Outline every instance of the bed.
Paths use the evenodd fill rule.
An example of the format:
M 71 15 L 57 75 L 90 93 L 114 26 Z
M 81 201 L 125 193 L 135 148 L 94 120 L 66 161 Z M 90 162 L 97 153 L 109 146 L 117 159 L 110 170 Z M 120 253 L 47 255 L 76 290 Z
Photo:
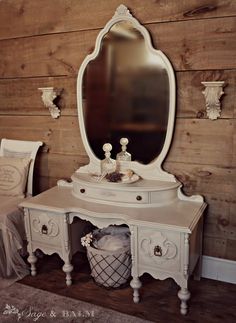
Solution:
M 20 279 L 28 274 L 28 266 L 23 259 L 21 254 L 25 238 L 24 219 L 23 211 L 18 206 L 21 201 L 33 195 L 33 173 L 36 155 L 40 146 L 42 146 L 42 142 L 38 141 L 29 141 L 2 139 L 0 149 L 0 288 L 6 287 L 15 281 Z

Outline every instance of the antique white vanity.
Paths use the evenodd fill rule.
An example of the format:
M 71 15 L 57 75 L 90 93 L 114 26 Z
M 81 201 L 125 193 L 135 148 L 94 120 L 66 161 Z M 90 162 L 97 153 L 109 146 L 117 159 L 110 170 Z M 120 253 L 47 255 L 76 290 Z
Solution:
M 139 301 L 140 276 L 145 272 L 157 279 L 173 278 L 180 287 L 178 295 L 181 301 L 180 310 L 182 314 L 187 314 L 187 300 L 191 297 L 188 288 L 188 279 L 195 269 L 200 277 L 201 261 L 202 217 L 206 205 L 200 195 L 188 197 L 181 192 L 181 183 L 177 181 L 173 175 L 164 171 L 161 166 L 170 146 L 174 127 L 175 115 L 175 81 L 173 69 L 167 57 L 160 51 L 153 49 L 148 31 L 133 17 L 125 6 L 121 5 L 102 31 L 98 35 L 94 52 L 86 57 L 79 70 L 77 91 L 78 95 L 78 117 L 83 142 L 90 160 L 89 164 L 78 169 L 72 176 L 72 184 L 60 179 L 57 186 L 21 204 L 24 208 L 30 262 L 32 275 L 36 274 L 36 257 L 34 253 L 37 248 L 48 254 L 57 252 L 65 262 L 63 269 L 66 274 L 66 284 L 71 285 L 71 257 L 80 248 L 74 236 L 82 230 L 74 219 L 78 218 L 89 221 L 100 228 L 113 224 L 127 224 L 131 232 L 132 276 L 131 284 L 134 303 Z M 119 142 L 122 137 L 123 149 L 121 155 Z M 127 140 L 123 137 L 130 139 L 127 148 L 131 156 L 126 151 Z M 110 145 L 102 145 L 106 143 L 112 144 L 113 150 Z

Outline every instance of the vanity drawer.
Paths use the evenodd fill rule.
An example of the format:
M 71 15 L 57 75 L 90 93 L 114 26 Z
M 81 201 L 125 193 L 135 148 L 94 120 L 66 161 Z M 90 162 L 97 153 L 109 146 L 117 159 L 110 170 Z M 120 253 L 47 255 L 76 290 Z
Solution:
M 30 218 L 29 216 L 30 223 L 31 237 L 32 241 L 35 241 L 46 244 L 56 246 L 61 244 L 61 235 L 60 216 L 59 216 L 54 213 L 47 212 L 43 211 L 34 210 L 30 210 Z
M 100 201 L 121 202 L 125 203 L 142 204 L 149 203 L 149 196 L 148 192 L 144 192 L 140 191 L 141 192 L 134 191 L 136 192 L 129 191 L 129 192 L 122 190 L 112 189 L 104 189 L 101 187 L 99 188 L 82 185 L 76 183 L 73 188 L 75 196 L 82 199 L 102 200 Z
M 146 268 L 162 270 L 166 272 L 173 272 L 180 271 L 181 261 L 181 233 L 177 232 L 173 232 L 168 230 L 161 230 L 153 228 L 153 229 L 146 227 L 138 227 L 138 251 L 139 267 Z

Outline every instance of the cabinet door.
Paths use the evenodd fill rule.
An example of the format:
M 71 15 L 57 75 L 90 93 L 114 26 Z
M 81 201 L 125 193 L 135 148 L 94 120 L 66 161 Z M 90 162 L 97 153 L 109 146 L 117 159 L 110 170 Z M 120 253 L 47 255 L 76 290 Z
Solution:
M 36 241 L 44 244 L 56 246 L 61 244 L 61 237 L 60 216 L 59 216 L 54 213 L 47 212 L 43 211 L 34 210 L 30 210 L 30 222 L 32 241 Z
M 158 270 L 168 272 L 176 272 L 180 271 L 181 261 L 181 233 L 177 232 L 173 232 L 168 230 L 161 230 L 153 228 L 143 227 L 138 227 L 138 262 L 139 272 L 150 272 L 150 270 L 154 271 Z

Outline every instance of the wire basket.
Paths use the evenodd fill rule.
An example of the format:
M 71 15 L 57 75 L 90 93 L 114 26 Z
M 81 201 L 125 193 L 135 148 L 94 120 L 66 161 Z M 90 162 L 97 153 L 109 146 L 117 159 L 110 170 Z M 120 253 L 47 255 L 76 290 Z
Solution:
M 91 274 L 97 284 L 103 286 L 107 288 L 116 288 L 120 287 L 125 284 L 126 284 L 130 277 L 131 273 L 131 258 L 130 247 L 126 247 L 115 251 L 109 251 L 105 250 L 97 249 L 91 246 L 87 246 L 87 255 L 89 262 L 91 270 Z

